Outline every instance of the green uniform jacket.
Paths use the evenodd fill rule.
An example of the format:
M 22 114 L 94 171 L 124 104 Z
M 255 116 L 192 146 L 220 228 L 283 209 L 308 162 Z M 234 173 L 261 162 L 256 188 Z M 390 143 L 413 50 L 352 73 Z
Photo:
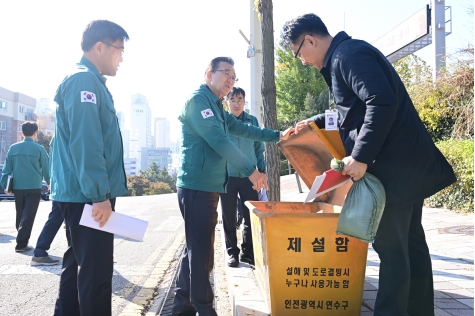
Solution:
M 252 164 L 257 165 L 257 169 L 261 172 L 265 172 L 266 168 L 266 163 L 264 157 L 264 145 L 262 141 L 255 141 L 231 135 L 230 134 L 229 138 L 249 160 Z M 258 121 L 256 117 L 244 111 L 240 119 L 243 123 L 259 127 Z M 228 165 L 228 172 L 230 177 L 240 177 L 242 178 L 247 177 L 232 166 L 234 165 Z
M 13 175 L 13 190 L 37 189 L 41 189 L 43 178 L 48 184 L 50 183 L 49 158 L 47 153 L 44 147 L 38 144 L 32 138 L 26 138 L 21 142 L 16 143 L 10 146 L 6 156 L 6 160 L 3 168 L 1 182 L 2 187 L 5 188 L 8 180 L 8 175 Z
M 230 134 L 254 140 L 273 142 L 278 142 L 280 133 L 278 131 L 250 126 L 237 119 L 223 109 L 222 100 L 217 98 L 204 83 L 199 89 L 193 92 L 191 96 L 185 104 L 179 117 L 182 131 L 181 146 L 181 163 L 177 181 L 177 187 L 210 192 L 225 193 L 228 176 L 227 163 L 231 164 L 235 169 L 246 177 L 251 175 L 256 169 L 256 165 L 250 162 L 248 158 L 243 154 L 229 138 Z
M 51 149 L 52 173 L 51 198 L 56 201 L 84 203 L 102 201 L 124 195 L 128 191 L 123 161 L 123 150 L 122 139 L 112 97 L 105 84 L 105 79 L 91 62 L 83 57 L 74 72 L 66 77 L 57 89 L 55 100 L 58 105 L 56 112 L 56 127 Z

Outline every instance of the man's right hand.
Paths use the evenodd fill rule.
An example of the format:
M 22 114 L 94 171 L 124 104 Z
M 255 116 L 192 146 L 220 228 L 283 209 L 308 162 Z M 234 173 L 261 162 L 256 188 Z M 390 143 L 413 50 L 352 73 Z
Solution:
M 304 120 L 297 123 L 295 127 L 295 134 L 299 134 L 297 133 L 310 123 L 314 121 L 310 119 L 306 119 L 308 120 Z
M 257 170 L 255 170 L 249 177 L 249 178 L 253 185 L 253 189 L 257 191 L 261 190 L 262 188 L 266 188 L 267 191 L 268 189 L 268 187 L 267 178 L 265 174 L 261 173 Z
M 93 203 L 93 210 L 92 215 L 95 221 L 100 223 L 100 227 L 103 227 L 108 220 L 110 216 L 112 213 L 112 209 L 111 204 L 109 200 L 105 200 L 105 201 Z

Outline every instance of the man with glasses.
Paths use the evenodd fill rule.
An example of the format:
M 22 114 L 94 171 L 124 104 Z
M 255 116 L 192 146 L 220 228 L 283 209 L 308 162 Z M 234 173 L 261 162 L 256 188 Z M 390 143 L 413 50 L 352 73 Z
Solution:
M 316 14 L 305 14 L 285 23 L 282 32 L 282 45 L 289 47 L 304 65 L 310 65 L 319 69 L 333 93 L 338 115 L 337 125 L 346 151 L 345 166 L 342 173 L 350 175 L 357 182 L 367 171 L 380 179 L 386 191 L 386 204 L 373 245 L 380 258 L 379 287 L 375 304 L 374 315 L 434 315 L 434 296 L 431 260 L 421 221 L 424 198 L 428 197 L 456 181 L 452 168 L 435 145 L 421 121 L 399 76 L 391 64 L 381 52 L 366 42 L 352 39 L 343 31 L 334 37 L 330 36 L 325 25 Z M 318 115 L 296 124 L 296 133 L 312 120 L 321 128 L 325 128 L 325 116 Z
M 224 233 L 227 252 L 229 256 L 228 266 L 233 267 L 238 267 L 239 261 L 254 265 L 254 257 L 252 239 L 252 234 L 249 209 L 244 204 L 245 201 L 258 201 L 258 192 L 252 188 L 252 182 L 232 165 L 228 165 L 228 172 L 229 177 L 225 193 L 220 194 Z M 264 157 L 264 142 L 251 140 L 231 135 L 228 137 L 238 148 L 252 163 L 256 165 L 259 172 L 265 173 L 266 164 Z M 245 92 L 242 88 L 234 87 L 226 98 L 229 108 L 229 112 L 245 124 L 259 127 L 258 121 L 256 117 L 247 113 L 244 109 L 245 101 Z M 241 209 L 244 222 L 242 234 L 241 252 L 237 245 L 236 225 L 236 203 L 240 203 L 237 207 Z
M 84 53 L 74 72 L 68 75 L 59 86 L 54 99 L 57 104 L 56 116 L 57 122 L 51 149 L 51 165 L 52 175 L 51 198 L 57 202 L 65 221 L 70 238 L 70 247 L 65 251 L 58 297 L 56 303 L 54 315 L 111 315 L 111 306 L 113 263 L 113 234 L 79 225 L 85 204 L 92 204 L 94 220 L 102 227 L 108 220 L 115 207 L 115 198 L 124 195 L 128 190 L 123 164 L 123 152 L 121 135 L 112 97 L 106 86 L 106 76 L 115 76 L 124 53 L 124 42 L 130 38 L 123 28 L 112 22 L 104 20 L 97 20 L 90 23 L 83 32 L 81 46 Z
M 214 262 L 214 234 L 218 216 L 217 209 L 219 194 L 225 192 L 228 179 L 228 163 L 234 167 L 236 171 L 249 178 L 255 191 L 267 186 L 267 177 L 256 169 L 256 165 L 247 158 L 230 139 L 229 134 L 253 140 L 275 142 L 288 137 L 290 129 L 282 133 L 278 131 L 250 126 L 237 119 L 234 115 L 227 113 L 223 107 L 223 99 L 231 90 L 237 80 L 232 59 L 228 57 L 217 57 L 212 60 L 205 71 L 205 82 L 187 99 L 179 117 L 182 132 L 181 151 L 181 164 L 177 181 L 177 191 L 179 206 L 185 223 L 186 247 L 181 260 L 176 286 L 176 292 L 172 314 L 177 315 L 194 315 L 198 312 L 199 316 L 213 316 L 217 314 L 212 305 L 214 297 L 209 278 Z

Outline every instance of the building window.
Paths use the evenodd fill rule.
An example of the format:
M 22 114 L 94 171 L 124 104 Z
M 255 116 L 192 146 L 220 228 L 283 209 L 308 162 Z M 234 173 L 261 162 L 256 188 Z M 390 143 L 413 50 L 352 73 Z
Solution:
M 0 121 L 0 130 L 6 130 L 6 122 L 4 121 Z
M 19 109 L 19 113 L 24 113 L 24 106 L 20 106 Z
M 0 110 L 7 110 L 7 103 L 4 101 L 0 101 Z

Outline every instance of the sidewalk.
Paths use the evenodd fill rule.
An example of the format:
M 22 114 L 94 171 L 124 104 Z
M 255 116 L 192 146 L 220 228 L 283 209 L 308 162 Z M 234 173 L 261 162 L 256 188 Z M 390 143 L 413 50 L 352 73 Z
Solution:
M 423 214 L 423 224 L 432 259 L 435 295 L 435 316 L 441 316 L 452 315 L 457 316 L 474 315 L 474 257 L 473 214 L 463 215 L 447 210 L 425 208 Z M 228 291 L 234 316 L 259 316 L 270 315 L 252 269 L 246 263 L 240 263 L 238 268 L 225 267 L 228 281 Z M 372 315 L 378 286 L 379 262 L 378 256 L 370 244 L 368 253 L 363 301 L 360 315 L 368 316 Z M 297 183 L 295 175 L 281 176 L 281 201 L 303 201 L 308 190 L 301 180 L 303 193 L 298 192 Z M 228 259 L 226 253 L 223 253 L 225 263 Z

